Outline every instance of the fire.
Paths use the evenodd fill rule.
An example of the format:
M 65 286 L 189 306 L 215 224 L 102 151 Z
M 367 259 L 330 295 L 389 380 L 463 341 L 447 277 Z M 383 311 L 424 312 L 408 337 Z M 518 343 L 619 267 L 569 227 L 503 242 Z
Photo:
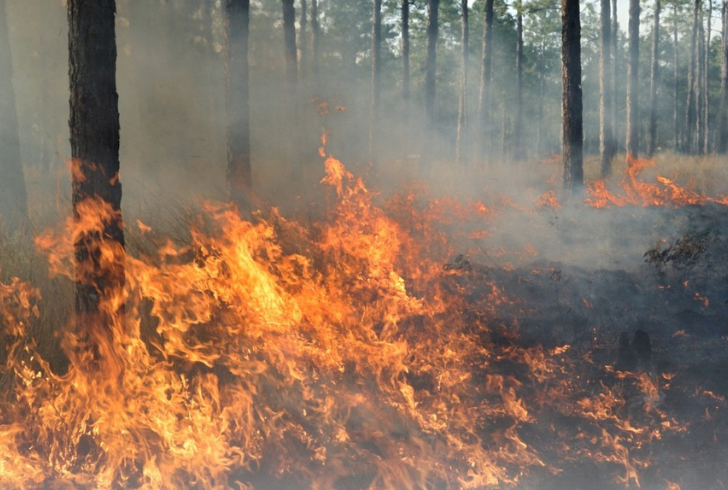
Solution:
M 620 192 L 614 194 L 608 190 L 604 181 L 599 180 L 589 183 L 587 190 L 590 196 L 584 201 L 595 208 L 621 207 L 627 205 L 640 206 L 668 206 L 703 205 L 709 203 L 728 205 L 728 196 L 711 197 L 703 195 L 680 186 L 673 180 L 658 174 L 656 178 L 656 183 L 643 182 L 639 177 L 645 169 L 658 167 L 653 160 L 629 157 L 627 161 L 627 175 L 620 183 Z
M 495 323 L 495 307 L 509 304 L 507 294 L 483 276 L 461 255 L 455 261 L 445 228 L 468 214 L 474 222 L 487 218 L 492 211 L 480 202 L 460 206 L 446 199 L 419 207 L 416 195 L 398 196 L 386 203 L 323 148 L 325 184 L 331 189 L 333 204 L 325 221 L 305 225 L 287 220 L 274 209 L 246 221 L 227 205 L 207 204 L 186 245 L 161 240 L 155 257 L 126 257 L 126 291 L 112 298 L 111 313 L 125 302 L 126 313 L 104 327 L 112 331 L 97 357 L 91 356 L 76 324 L 58 326 L 69 365 L 67 372 L 55 373 L 26 335 L 44 304 L 36 288 L 17 279 L 0 285 L 0 325 L 5 347 L 2 367 L 9 387 L 0 400 L 0 486 L 7 488 L 145 488 L 268 488 L 276 478 L 291 487 L 333 489 L 355 481 L 357 488 L 383 489 L 474 488 L 528 485 L 563 473 L 563 463 L 588 459 L 602 466 L 606 475 L 625 485 L 640 485 L 641 472 L 650 465 L 650 443 L 685 425 L 660 405 L 665 387 L 647 373 L 614 374 L 566 343 L 549 347 L 520 345 L 517 334 Z M 73 242 L 81 234 L 100 229 L 117 216 L 101 202 L 87 201 L 83 221 L 67 220 L 64 231 L 43 233 L 36 244 L 47 255 L 51 273 L 81 279 L 74 265 Z M 121 251 L 99 241 L 101 261 L 114 261 Z M 151 238 L 156 230 L 140 221 L 137 228 Z

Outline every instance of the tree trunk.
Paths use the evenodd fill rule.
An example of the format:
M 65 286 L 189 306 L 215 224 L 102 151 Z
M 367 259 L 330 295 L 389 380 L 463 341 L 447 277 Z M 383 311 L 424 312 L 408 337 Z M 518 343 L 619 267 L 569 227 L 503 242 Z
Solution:
M 481 76 L 480 82 L 479 95 L 480 145 L 481 158 L 485 156 L 491 139 L 491 130 L 490 99 L 491 85 L 492 50 L 494 0 L 485 0 L 484 5 L 484 25 L 482 43 Z
M 376 137 L 375 133 L 378 126 L 379 120 L 381 73 L 381 43 L 382 39 L 381 28 L 381 16 L 382 0 L 373 0 L 372 28 L 371 35 L 371 82 L 370 105 L 369 136 L 369 152 L 370 158 L 373 156 Z
M 250 0 L 226 0 L 227 28 L 226 77 L 228 159 L 227 176 L 231 202 L 235 203 L 242 211 L 249 206 L 248 196 L 252 188 L 250 134 L 249 83 L 248 44 L 249 34 L 249 12 Z
M 612 26 L 609 0 L 601 0 L 600 27 L 599 90 L 600 88 L 599 112 L 600 132 L 599 145 L 601 174 L 603 178 L 611 174 L 611 162 L 613 155 L 611 154 L 613 133 L 610 115 L 613 107 L 611 79 L 613 75 L 611 63 L 611 43 Z
M 629 58 L 627 80 L 627 95 L 626 110 L 627 114 L 626 141 L 626 151 L 628 159 L 639 157 L 639 78 L 638 74 L 639 66 L 639 23 L 640 9 L 639 0 L 630 0 L 629 9 Z
M 721 68 L 720 103 L 718 117 L 718 126 L 716 142 L 716 152 L 720 154 L 725 154 L 728 150 L 728 54 L 728 0 L 723 0 L 722 5 L 722 32 L 721 55 Z
M 678 116 L 679 112 L 678 96 L 679 92 L 678 74 L 679 58 L 678 29 L 678 23 L 677 2 L 673 2 L 674 13 L 673 36 L 673 50 L 674 52 L 673 67 L 673 137 L 674 143 L 673 150 L 677 152 L 681 149 L 680 125 L 680 121 Z
M 79 224 L 83 219 L 86 223 L 78 228 L 75 240 L 76 278 L 76 311 L 79 317 L 79 324 L 97 350 L 94 355 L 100 356 L 100 345 L 109 341 L 114 322 L 119 326 L 123 309 L 124 267 L 124 238 L 120 207 L 122 192 L 119 176 L 119 117 L 116 84 L 115 0 L 68 0 L 70 104 L 70 137 L 72 161 L 72 196 L 73 218 Z M 96 214 L 102 215 L 92 228 L 86 222 Z
M 320 32 L 320 27 L 318 9 L 318 0 L 311 0 L 311 18 L 312 40 L 312 71 L 317 77 L 319 69 Z
M 543 41 L 542 41 L 539 54 L 538 77 L 538 110 L 537 133 L 537 142 L 536 140 L 537 155 L 541 156 L 543 149 L 543 123 L 544 101 L 544 53 L 545 49 Z
M 0 67 L 2 75 L 0 77 L 0 115 L 0 147 L 2 151 L 0 158 L 0 227 L 6 227 L 6 231 L 13 233 L 17 231 L 23 219 L 27 219 L 27 196 L 21 159 L 15 93 L 12 81 L 12 61 L 9 37 L 9 25 L 7 21 L 6 0 L 0 4 Z
M 514 157 L 517 161 L 523 157 L 521 148 L 522 140 L 523 116 L 523 65 L 524 61 L 523 46 L 523 8 L 522 1 L 519 0 L 516 5 L 517 13 L 516 32 L 517 36 L 516 41 L 516 102 L 513 141 Z
M 401 5 L 401 19 L 402 41 L 403 74 L 402 91 L 402 96 L 404 104 L 404 115 L 405 121 L 409 119 L 410 85 L 410 48 L 409 25 L 409 14 L 410 0 L 402 0 Z
M 658 77 L 659 61 L 658 63 L 659 49 L 659 22 L 661 6 L 659 0 L 655 0 L 654 9 L 652 50 L 652 54 L 650 72 L 650 107 L 649 130 L 649 135 L 647 145 L 647 155 L 652 156 L 656 149 L 657 113 L 657 87 L 659 83 Z
M 612 0 L 612 50 L 612 72 L 610 81 L 612 97 L 612 108 L 610 116 L 612 131 L 612 138 L 609 146 L 611 158 L 607 174 L 611 173 L 611 162 L 619 149 L 617 135 L 621 134 L 620 119 L 617 117 L 618 113 L 617 100 L 625 100 L 618 97 L 618 88 L 623 78 L 623 74 L 620 69 L 620 54 L 619 37 L 620 33 L 618 19 L 617 0 Z
M 694 0 L 693 19 L 693 24 L 691 34 L 691 43 L 688 76 L 687 96 L 685 118 L 685 136 L 683 146 L 684 150 L 690 152 L 695 152 L 694 145 L 697 119 L 695 94 L 697 81 L 697 61 L 699 18 L 701 0 Z
M 702 140 L 702 150 L 703 154 L 709 153 L 710 133 L 709 104 L 709 86 L 708 82 L 709 72 L 709 65 L 711 30 L 712 4 L 712 0 L 708 0 L 707 17 L 707 29 L 705 35 L 703 62 L 702 93 L 703 97 L 702 108 L 703 106 L 702 117 L 702 125 L 703 129 Z
M 467 110 L 466 112 L 467 96 L 468 59 L 469 41 L 469 12 L 467 0 L 461 0 L 461 70 L 459 94 L 458 115 L 456 151 L 456 163 L 463 163 L 465 160 L 466 136 Z
M 583 186 L 583 125 L 582 102 L 581 73 L 581 52 L 580 39 L 581 29 L 579 13 L 579 0 L 562 0 L 562 85 L 563 89 L 562 102 L 564 184 L 565 193 L 574 194 Z
M 432 129 L 435 124 L 435 104 L 436 82 L 436 73 L 437 69 L 436 60 L 438 36 L 439 25 L 438 21 L 439 5 L 439 0 L 428 0 L 427 26 L 425 74 L 425 111 L 428 122 Z
M 282 0 L 284 41 L 285 51 L 286 78 L 290 87 L 296 86 L 298 75 L 298 57 L 296 43 L 295 20 L 295 15 L 294 0 Z
M 301 2 L 300 24 L 299 33 L 300 61 L 300 65 L 299 69 L 301 78 L 305 80 L 308 67 L 308 48 L 307 37 L 308 17 L 307 0 L 300 0 Z

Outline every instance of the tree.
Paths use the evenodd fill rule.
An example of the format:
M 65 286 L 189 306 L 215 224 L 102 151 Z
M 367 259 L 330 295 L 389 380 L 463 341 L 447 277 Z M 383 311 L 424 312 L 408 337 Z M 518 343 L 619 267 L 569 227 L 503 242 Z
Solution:
M 576 193 L 583 185 L 583 127 L 581 75 L 581 26 L 579 12 L 579 0 L 562 0 L 562 104 L 564 187 L 565 191 L 572 194 Z
M 226 0 L 225 5 L 227 17 L 226 87 L 227 109 L 227 133 L 228 155 L 227 180 L 230 193 L 230 200 L 242 209 L 247 208 L 249 194 L 252 188 L 250 133 L 249 84 L 248 44 L 249 36 L 249 14 L 250 0 Z
M 679 60 L 678 27 L 678 11 L 677 0 L 673 0 L 673 13 L 674 17 L 673 32 L 673 49 L 674 53 L 673 66 L 673 135 L 674 144 L 673 147 L 676 152 L 681 148 L 680 136 L 680 120 L 678 116 L 679 80 L 678 82 Z
M 493 25 L 494 0 L 485 0 L 484 5 L 484 23 L 482 43 L 481 74 L 479 96 L 479 113 L 481 137 L 481 154 L 484 155 L 490 138 L 490 132 L 491 118 L 490 111 L 491 81 Z
M 382 0 L 373 0 L 372 24 L 371 37 L 371 82 L 370 105 L 369 134 L 369 154 L 372 155 L 374 150 L 376 126 L 379 120 L 379 109 L 381 97 L 380 84 L 381 86 L 381 55 L 382 33 Z
M 6 0 L 0 4 L 0 68 L 2 72 L 0 79 L 0 127 L 0 199 L 0 222 L 7 227 L 9 231 L 17 230 L 23 217 L 27 217 L 27 195 L 21 160 L 15 97 L 15 93 L 12 81 L 12 64 L 6 8 Z
M 728 150 L 728 54 L 728 0 L 723 0 L 722 5 L 722 26 L 721 59 L 720 90 L 720 103 L 718 117 L 718 123 L 716 147 L 716 152 L 720 154 L 725 154 Z
M 523 9 L 522 0 L 518 0 L 516 7 L 516 54 L 515 58 L 516 66 L 516 101 L 513 143 L 516 150 L 516 158 L 520 158 L 521 154 L 521 144 L 523 121 L 523 66 L 524 62 L 523 27 Z
M 659 69 L 658 54 L 659 56 L 659 22 L 661 5 L 659 0 L 655 0 L 654 9 L 652 50 L 650 74 L 650 107 L 649 128 L 647 146 L 647 155 L 652 156 L 655 150 L 657 126 L 657 92 Z
M 404 105 L 404 112 L 406 120 L 409 116 L 410 82 L 410 47 L 409 24 L 410 4 L 411 0 L 401 0 L 401 24 L 402 46 L 403 75 L 402 84 L 402 97 Z
M 690 56 L 689 63 L 688 78 L 687 97 L 685 117 L 685 140 L 682 146 L 685 151 L 695 152 L 696 148 L 697 99 L 699 65 L 698 54 L 699 13 L 701 8 L 701 0 L 694 0 L 693 7 L 693 23 L 691 33 Z
M 613 155 L 613 131 L 612 122 L 610 117 L 613 103 L 613 90 L 610 82 L 613 75 L 611 50 L 612 46 L 612 28 L 610 6 L 610 0 L 601 0 L 600 25 L 599 84 L 599 144 L 601 175 L 605 177 L 610 174 Z
M 81 325 L 95 346 L 108 340 L 112 322 L 119 321 L 123 306 L 124 268 L 124 235 L 120 208 L 122 191 L 119 175 L 119 115 L 116 82 L 115 0 L 67 0 L 69 31 L 70 117 L 69 121 L 72 159 L 72 195 L 73 217 L 79 226 L 75 237 L 76 281 L 76 310 Z M 97 215 L 99 222 L 89 226 L 88 221 Z
M 311 18 L 312 40 L 312 70 L 316 78 L 315 82 L 319 82 L 317 78 L 319 69 L 320 45 L 320 26 L 318 10 L 318 0 L 311 0 Z
M 460 163 L 464 160 L 463 153 L 465 145 L 466 120 L 467 88 L 468 64 L 469 36 L 469 10 L 467 0 L 461 0 L 461 66 L 458 109 L 457 138 L 456 145 L 456 162 Z
M 425 75 L 425 110 L 426 116 L 431 127 L 434 126 L 435 116 L 435 103 L 436 83 L 437 61 L 437 50 L 439 23 L 438 24 L 439 0 L 428 0 L 427 7 L 426 50 Z
M 712 11 L 713 5 L 712 0 L 707 0 L 707 29 L 705 33 L 705 37 L 703 55 L 702 99 L 702 110 L 701 114 L 702 120 L 702 153 L 706 155 L 709 151 L 710 135 L 709 102 L 709 86 L 708 82 L 709 76 L 710 54 L 711 30 Z
M 627 100 L 626 104 L 627 122 L 626 135 L 627 133 L 626 145 L 627 159 L 636 158 L 639 154 L 639 72 L 639 23 L 640 9 L 639 0 L 630 0 L 629 7 L 629 22 L 628 26 L 629 34 L 629 53 L 627 83 Z
M 308 50 L 307 35 L 308 17 L 307 0 L 300 0 L 301 4 L 300 20 L 299 25 L 299 42 L 298 44 L 300 48 L 300 65 L 299 69 L 302 78 L 305 78 L 308 67 Z
M 286 78 L 290 87 L 297 85 L 298 71 L 298 56 L 296 44 L 295 15 L 294 0 L 282 0 L 283 22 L 285 53 Z

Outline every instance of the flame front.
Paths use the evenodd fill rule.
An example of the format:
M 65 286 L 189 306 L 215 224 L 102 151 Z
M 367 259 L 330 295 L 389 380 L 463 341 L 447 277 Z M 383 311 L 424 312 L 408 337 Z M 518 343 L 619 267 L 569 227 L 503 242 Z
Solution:
M 394 198 L 385 208 L 376 204 L 377 196 L 324 149 L 326 175 L 323 181 L 337 196 L 326 220 L 307 227 L 286 220 L 275 211 L 246 222 L 229 206 L 208 204 L 188 246 L 161 243 L 154 258 L 126 258 L 126 301 L 125 319 L 110 326 L 113 335 L 97 360 L 87 352 L 74 324 L 62 329 L 62 346 L 71 363 L 65 374 L 54 373 L 25 334 L 42 304 L 37 290 L 17 280 L 0 286 L 0 319 L 6 347 L 4 369 L 10 384 L 0 404 L 0 482 L 4 488 L 110 488 L 176 489 L 268 488 L 267 479 L 283 480 L 292 488 L 331 489 L 349 487 L 379 489 L 478 488 L 520 484 L 530 477 L 560 474 L 563 465 L 587 459 L 603 466 L 616 482 L 639 486 L 640 472 L 650 464 L 649 444 L 667 432 L 684 430 L 680 422 L 659 408 L 661 386 L 650 375 L 599 371 L 588 357 L 570 356 L 569 345 L 522 347 L 514 334 L 496 333 L 489 325 L 496 305 L 508 302 L 498 287 L 477 277 L 465 260 L 444 268 L 452 252 L 438 223 L 450 203 L 419 210 L 413 196 Z M 77 279 L 71 246 L 80 224 L 69 221 L 63 234 L 46 233 L 37 244 L 48 255 L 52 272 Z M 107 212 L 90 213 L 98 226 L 110 218 Z M 478 203 L 469 211 L 483 216 L 490 211 Z

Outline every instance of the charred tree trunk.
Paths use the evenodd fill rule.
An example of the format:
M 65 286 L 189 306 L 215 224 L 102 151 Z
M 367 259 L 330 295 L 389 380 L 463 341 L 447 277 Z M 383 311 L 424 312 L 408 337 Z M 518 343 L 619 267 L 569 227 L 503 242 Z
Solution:
M 298 44 L 300 48 L 300 63 L 299 70 L 301 78 L 305 80 L 308 69 L 309 62 L 308 61 L 308 46 L 307 37 L 308 17 L 307 0 L 301 0 L 301 8 L 299 30 L 299 42 Z
M 462 163 L 465 159 L 464 155 L 467 145 L 466 139 L 467 109 L 467 87 L 468 67 L 469 33 L 469 12 L 467 0 L 461 0 L 461 67 L 458 110 L 457 139 L 456 144 L 456 163 Z
M 728 0 L 723 0 L 722 5 L 722 31 L 721 54 L 721 68 L 720 103 L 718 117 L 718 125 L 716 143 L 716 152 L 720 154 L 725 154 L 728 150 L 728 54 Z
M 124 266 L 124 238 L 120 207 L 122 192 L 119 176 L 119 118 L 116 79 L 115 0 L 68 0 L 67 6 L 69 30 L 70 126 L 72 161 L 72 196 L 73 218 L 77 222 L 90 219 L 89 212 L 102 215 L 92 228 L 87 223 L 79 229 L 74 243 L 76 264 L 76 309 L 81 327 L 94 346 L 98 348 L 97 357 L 103 351 L 100 346 L 109 341 L 114 323 L 119 324 L 123 310 Z
M 562 99 L 563 149 L 564 175 L 564 191 L 570 194 L 576 193 L 583 186 L 583 127 L 581 73 L 581 53 L 580 38 L 581 30 L 579 12 L 579 0 L 562 0 L 562 86 L 563 90 Z
M 673 7 L 674 11 L 673 38 L 673 50 L 674 52 L 673 67 L 673 137 L 674 143 L 673 150 L 678 151 L 681 149 L 680 120 L 678 116 L 679 112 L 678 96 L 679 94 L 678 71 L 679 61 L 678 27 L 677 2 L 674 2 Z
M 649 135 L 647 145 L 647 155 L 652 156 L 656 149 L 657 113 L 657 97 L 658 75 L 659 65 L 658 61 L 659 51 L 659 22 L 661 6 L 659 0 L 655 0 L 654 9 L 652 49 L 652 53 L 650 73 L 650 106 L 649 129 Z
M 640 9 L 639 0 L 630 0 L 629 9 L 629 55 L 627 89 L 627 100 L 626 104 L 627 120 L 627 124 L 626 131 L 627 135 L 626 144 L 627 159 L 638 157 L 639 153 L 639 78 L 638 74 L 639 66 L 639 23 Z
M 691 34 L 690 56 L 688 76 L 687 97 L 685 113 L 685 136 L 683 146 L 684 150 L 692 153 L 696 151 L 694 144 L 696 136 L 696 122 L 697 118 L 695 93 L 697 85 L 698 59 L 697 61 L 699 22 L 699 16 L 701 0 L 694 0 L 693 17 L 693 24 Z
M 428 5 L 426 49 L 425 76 L 425 111 L 428 122 L 432 129 L 435 124 L 435 104 L 436 82 L 436 74 L 437 68 L 436 61 L 439 24 L 438 18 L 439 8 L 439 0 L 428 0 Z
M 375 133 L 379 120 L 381 73 L 381 14 L 382 0 L 373 0 L 372 28 L 371 35 L 371 81 L 370 104 L 369 137 L 369 154 L 371 159 L 373 154 L 376 137 Z
M 320 27 L 318 9 L 318 0 L 311 0 L 311 19 L 312 41 L 312 58 L 311 62 L 312 66 L 312 71 L 317 78 L 319 67 L 320 41 Z
M 484 25 L 482 43 L 481 76 L 479 94 L 480 146 L 481 156 L 485 156 L 491 139 L 491 128 L 492 120 L 490 112 L 491 108 L 490 106 L 492 54 L 494 0 L 485 0 L 484 5 Z
M 517 10 L 516 25 L 516 105 L 513 140 L 514 156 L 515 160 L 520 160 L 522 156 L 521 146 L 522 142 L 523 114 L 523 65 L 524 61 L 523 44 L 523 6 L 521 0 L 519 0 L 516 6 Z
M 9 26 L 7 21 L 6 0 L 0 3 L 0 68 L 2 72 L 0 80 L 0 129 L 0 225 L 7 227 L 7 231 L 12 233 L 16 231 L 27 214 L 27 195 L 21 159 L 15 93 L 12 81 L 12 61 L 9 37 Z
M 283 22 L 285 53 L 286 79 L 290 87 L 294 87 L 297 83 L 298 75 L 298 58 L 296 42 L 295 21 L 295 15 L 294 0 L 282 0 Z
M 401 7 L 401 19 L 402 41 L 403 76 L 402 89 L 402 96 L 404 104 L 404 112 L 405 120 L 409 119 L 410 87 L 410 48 L 409 25 L 409 16 L 410 0 L 402 0 Z
M 249 12 L 250 0 L 226 0 L 227 28 L 226 76 L 228 164 L 227 171 L 227 178 L 230 194 L 230 200 L 242 210 L 247 209 L 249 194 L 252 188 L 251 152 L 250 143 L 249 73 L 248 54 L 249 24 Z
M 606 178 L 611 172 L 613 129 L 611 125 L 612 97 L 612 87 L 611 80 L 613 76 L 611 61 L 611 43 L 612 26 L 609 0 L 601 0 L 600 31 L 599 85 L 600 91 L 599 111 L 600 133 L 599 143 L 601 175 Z

